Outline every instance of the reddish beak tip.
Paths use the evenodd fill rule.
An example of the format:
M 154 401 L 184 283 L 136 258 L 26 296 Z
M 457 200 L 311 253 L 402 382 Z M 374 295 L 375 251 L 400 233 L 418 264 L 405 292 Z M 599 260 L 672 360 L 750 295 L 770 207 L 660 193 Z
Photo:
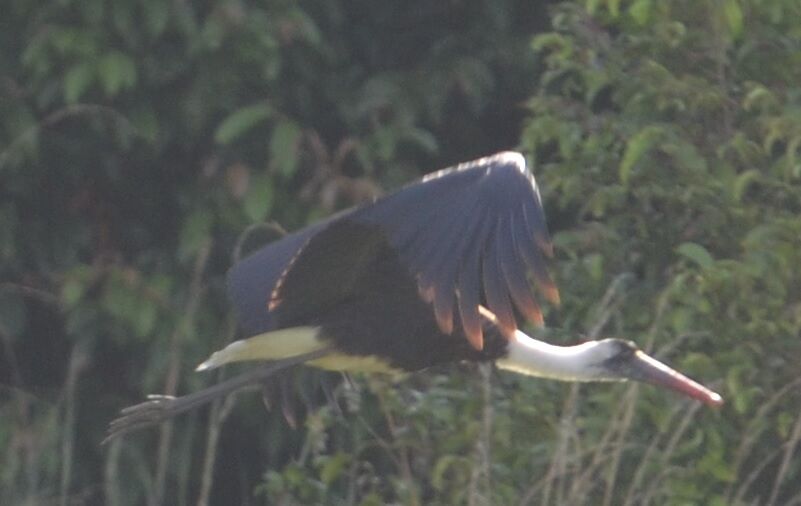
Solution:
M 659 386 L 671 389 L 682 394 L 702 402 L 711 407 L 718 408 L 724 403 L 723 398 L 717 393 L 665 365 L 639 350 L 636 355 L 638 359 L 636 366 L 636 371 L 639 380 Z
M 708 405 L 715 408 L 718 408 L 724 404 L 723 398 L 716 392 L 710 391 L 705 402 Z

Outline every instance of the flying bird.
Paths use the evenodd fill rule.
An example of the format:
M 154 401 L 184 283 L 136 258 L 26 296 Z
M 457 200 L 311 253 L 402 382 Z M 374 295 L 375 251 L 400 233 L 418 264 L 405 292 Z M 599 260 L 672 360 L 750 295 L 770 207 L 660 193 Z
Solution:
M 721 396 L 644 353 L 628 340 L 610 338 L 561 347 L 532 338 L 518 329 L 518 318 L 542 326 L 541 298 L 558 304 L 559 293 L 546 267 L 552 248 L 538 187 L 521 153 L 504 152 L 435 172 L 371 203 L 345 211 L 275 241 L 234 265 L 228 275 L 228 290 L 248 338 L 234 342 L 213 354 L 196 369 L 203 372 L 232 362 L 257 361 L 267 362 L 227 381 L 183 397 L 151 396 L 149 401 L 126 409 L 110 426 L 109 438 L 145 427 L 254 383 L 258 384 L 278 370 L 301 363 L 329 370 L 380 372 L 414 372 L 440 364 L 460 361 L 493 362 L 501 369 L 538 377 L 574 382 L 634 380 L 668 388 L 713 406 L 722 404 Z

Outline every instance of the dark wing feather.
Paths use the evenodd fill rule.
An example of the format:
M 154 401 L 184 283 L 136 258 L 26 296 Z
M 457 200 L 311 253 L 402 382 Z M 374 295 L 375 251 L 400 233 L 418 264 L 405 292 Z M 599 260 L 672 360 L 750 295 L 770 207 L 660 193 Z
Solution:
M 234 265 L 227 274 L 228 293 L 237 309 L 242 327 L 251 335 L 262 333 L 275 329 L 277 325 L 273 314 L 268 311 L 275 287 L 282 278 L 296 256 L 308 241 L 338 217 L 334 217 L 288 235 L 263 247 Z
M 481 270 L 481 249 L 474 247 L 465 249 L 466 256 L 462 260 L 458 276 L 458 281 L 456 293 L 459 313 L 465 334 L 472 345 L 477 349 L 483 349 L 482 321 L 476 309 L 481 301 L 481 284 L 480 280 Z M 478 242 L 485 240 L 491 220 L 490 216 L 484 216 L 479 219 L 478 227 L 473 238 Z M 443 292 L 451 294 L 447 287 L 442 287 Z
M 527 320 L 540 324 L 544 323 L 541 310 L 531 291 L 527 278 L 524 264 L 516 260 L 517 256 L 517 239 L 514 232 L 516 230 L 515 221 L 516 215 L 512 214 L 504 223 L 505 227 L 503 233 L 506 234 L 507 240 L 499 241 L 499 257 L 504 277 L 515 305 Z
M 345 300 L 364 295 L 358 292 L 370 285 L 371 277 L 374 273 L 377 259 L 386 249 L 386 240 L 378 226 L 359 224 L 340 218 L 317 232 L 301 249 L 274 288 L 273 299 L 278 302 L 271 309 L 280 327 L 321 324 L 327 315 L 337 311 Z
M 480 347 L 481 335 L 478 307 L 483 299 L 505 329 L 515 329 L 513 302 L 533 323 L 542 323 L 539 307 L 527 291 L 527 272 L 531 274 L 548 300 L 558 301 L 558 292 L 546 269 L 543 255 L 550 255 L 552 250 L 538 189 L 520 154 L 502 153 L 434 173 L 372 204 L 355 210 L 342 219 L 379 226 L 403 262 L 417 280 L 421 295 L 433 304 L 439 326 L 446 334 L 454 328 L 452 307 L 457 303 L 462 326 L 471 343 Z
M 532 221 L 531 210 L 524 205 L 515 222 L 519 220 L 522 224 L 514 235 L 516 242 L 518 257 L 522 258 L 529 271 L 533 274 L 537 286 L 542 292 L 548 300 L 554 303 L 559 303 L 559 294 L 556 286 L 547 270 L 545 262 L 542 255 L 543 252 L 549 254 L 550 249 L 538 247 L 539 240 L 536 239 L 536 224 L 532 226 Z
M 265 247 L 232 268 L 228 278 L 229 292 L 239 310 L 244 328 L 254 334 L 314 318 L 316 312 L 331 308 L 348 296 L 356 280 L 369 276 L 369 259 L 376 254 L 377 244 L 390 245 L 415 281 L 424 300 L 431 302 L 438 325 L 443 332 L 450 333 L 455 328 L 456 318 L 470 343 L 479 350 L 483 345 L 479 306 L 484 301 L 506 331 L 516 328 L 512 303 L 530 320 L 538 324 L 542 322 L 542 314 L 530 290 L 528 273 L 549 300 L 558 301 L 558 292 L 547 271 L 543 256 L 552 252 L 538 190 L 522 156 L 516 153 L 502 153 L 437 172 L 371 204 L 345 212 L 290 235 Z
M 487 305 L 495 314 L 502 329 L 507 333 L 513 332 L 516 327 L 514 313 L 510 301 L 508 289 L 505 285 L 505 279 L 499 259 L 499 238 L 502 227 L 502 223 L 494 223 L 494 240 L 490 240 L 486 248 L 483 264 L 482 275 Z

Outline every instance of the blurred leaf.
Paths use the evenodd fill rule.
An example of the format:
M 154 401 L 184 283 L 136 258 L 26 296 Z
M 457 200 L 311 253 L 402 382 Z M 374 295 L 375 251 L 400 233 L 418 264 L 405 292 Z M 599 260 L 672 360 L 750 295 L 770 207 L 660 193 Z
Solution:
M 219 49 L 222 45 L 223 40 L 226 35 L 226 27 L 223 20 L 220 18 L 222 17 L 218 12 L 214 12 L 207 17 L 202 27 L 201 35 L 201 39 L 206 47 L 211 50 Z
M 218 127 L 215 133 L 215 141 L 220 144 L 229 144 L 236 140 L 255 126 L 271 117 L 273 112 L 271 107 L 267 104 L 262 102 L 241 108 L 226 117 Z
M 584 259 L 584 263 L 589 274 L 591 278 L 598 280 L 604 276 L 603 260 L 604 261 L 603 257 L 599 254 L 588 254 Z
M 170 2 L 159 0 L 149 0 L 143 3 L 143 12 L 146 22 L 145 24 L 151 37 L 156 38 L 162 34 L 167 26 L 170 16 Z
M 326 486 L 330 485 L 342 475 L 351 461 L 351 458 L 347 453 L 339 452 L 326 460 L 321 471 L 320 478 Z
M 138 306 L 137 307 L 136 316 L 133 322 L 136 335 L 141 338 L 149 336 L 155 327 L 158 315 L 158 306 L 146 297 L 140 297 Z
M 710 268 L 714 264 L 714 260 L 710 253 L 702 246 L 698 244 L 689 242 L 684 242 L 676 248 L 676 252 L 694 262 L 700 267 L 704 269 Z
M 664 137 L 665 133 L 664 127 L 657 125 L 651 125 L 642 129 L 628 140 L 622 159 L 620 163 L 619 174 L 620 181 L 624 184 L 628 184 L 633 168 L 642 157 L 660 140 Z
M 435 154 L 439 148 L 436 138 L 432 133 L 422 129 L 413 128 L 406 133 L 405 137 L 418 147 L 431 154 Z
M 786 439 L 789 437 L 791 429 L 795 421 L 795 416 L 790 413 L 784 412 L 779 414 L 777 418 L 777 425 L 776 430 L 781 438 Z
M 90 283 L 92 283 L 95 276 L 93 268 L 87 265 L 80 264 L 73 267 L 65 273 L 65 277 L 61 286 L 60 297 L 61 301 L 68 311 L 76 307 L 81 301 L 85 295 Z
M 71 67 L 67 72 L 64 79 L 64 100 L 69 104 L 76 103 L 87 91 L 95 79 L 95 67 L 91 64 L 87 62 L 82 62 Z
M 434 488 L 440 490 L 444 489 L 447 478 L 446 476 L 452 468 L 462 465 L 462 458 L 454 455 L 444 455 L 439 458 L 433 468 L 431 480 L 431 483 Z
M 110 51 L 101 58 L 98 63 L 98 71 L 99 79 L 107 96 L 114 96 L 124 89 L 133 87 L 136 83 L 137 75 L 135 64 L 128 56 L 118 51 Z
M 206 242 L 210 236 L 213 219 L 211 213 L 204 209 L 197 209 L 190 214 L 181 228 L 180 239 L 180 252 L 183 257 L 188 257 L 196 253 Z
M 61 300 L 67 308 L 71 308 L 77 305 L 83 296 L 85 291 L 85 280 L 72 276 L 67 279 L 63 284 L 61 290 Z
M 622 0 L 607 0 L 607 4 L 609 9 L 609 11 L 613 18 L 617 18 L 620 13 L 620 5 Z
M 635 0 L 629 8 L 628 13 L 638 25 L 643 26 L 649 22 L 652 6 L 652 0 Z
M 249 218 L 251 222 L 259 223 L 264 221 L 272 208 L 274 191 L 273 182 L 269 175 L 265 174 L 259 174 L 251 177 L 249 186 L 243 202 L 245 214 Z
M 136 130 L 137 134 L 151 143 L 155 142 L 159 135 L 159 123 L 155 112 L 151 107 L 143 106 L 132 111 L 129 119 Z
M 288 21 L 291 23 L 301 37 L 308 43 L 313 46 L 319 46 L 322 42 L 322 36 L 313 18 L 301 9 L 292 9 L 290 12 Z
M 751 169 L 739 174 L 736 179 L 733 189 L 733 196 L 736 201 L 742 201 L 743 197 L 749 188 L 754 184 L 760 180 L 760 172 L 754 169 Z
M 740 414 L 747 414 L 753 412 L 754 406 L 754 399 L 758 398 L 760 394 L 760 390 L 755 387 L 742 387 L 734 391 L 732 397 L 734 409 Z
M 750 112 L 759 112 L 759 110 L 765 111 L 775 108 L 778 104 L 775 94 L 764 86 L 759 84 L 751 83 L 751 88 L 746 95 L 742 102 L 744 110 Z
M 109 7 L 111 20 L 115 29 L 120 33 L 130 37 L 138 26 L 139 26 L 135 19 L 135 10 L 138 4 L 124 0 L 111 0 Z M 153 8 L 148 5 L 147 9 Z
M 286 177 L 292 176 L 298 163 L 299 143 L 302 133 L 302 131 L 295 121 L 285 120 L 278 123 L 273 130 L 270 142 L 271 166 L 276 169 Z
M 743 13 L 738 0 L 725 0 L 723 6 L 724 14 L 729 32 L 733 37 L 738 38 L 742 34 L 743 28 Z

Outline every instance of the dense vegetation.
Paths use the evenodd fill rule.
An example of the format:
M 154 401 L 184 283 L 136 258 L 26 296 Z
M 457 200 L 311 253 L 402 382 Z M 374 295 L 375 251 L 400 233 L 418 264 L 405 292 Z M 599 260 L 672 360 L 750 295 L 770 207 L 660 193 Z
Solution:
M 801 373 L 801 13 L 795 0 L 394 2 L 324 0 L 207 2 L 68 0 L 46 3 L 7 0 L 0 15 L 0 389 L 0 504 L 518 504 L 691 505 L 801 504 Z M 547 322 L 568 335 L 614 335 L 633 339 L 665 360 L 718 389 L 729 402 L 717 412 L 656 389 L 622 385 L 572 386 L 514 377 L 485 368 L 458 365 L 397 381 L 375 376 L 338 377 L 300 370 L 279 380 L 268 413 L 254 394 L 182 417 L 167 426 L 99 447 L 106 425 L 119 409 L 155 392 L 187 392 L 216 380 L 190 371 L 213 349 L 236 336 L 235 323 L 224 294 L 223 275 L 235 257 L 274 236 L 276 223 L 290 230 L 448 164 L 512 147 L 526 152 L 542 187 L 558 254 L 551 267 L 561 287 L 563 306 L 549 309 Z

